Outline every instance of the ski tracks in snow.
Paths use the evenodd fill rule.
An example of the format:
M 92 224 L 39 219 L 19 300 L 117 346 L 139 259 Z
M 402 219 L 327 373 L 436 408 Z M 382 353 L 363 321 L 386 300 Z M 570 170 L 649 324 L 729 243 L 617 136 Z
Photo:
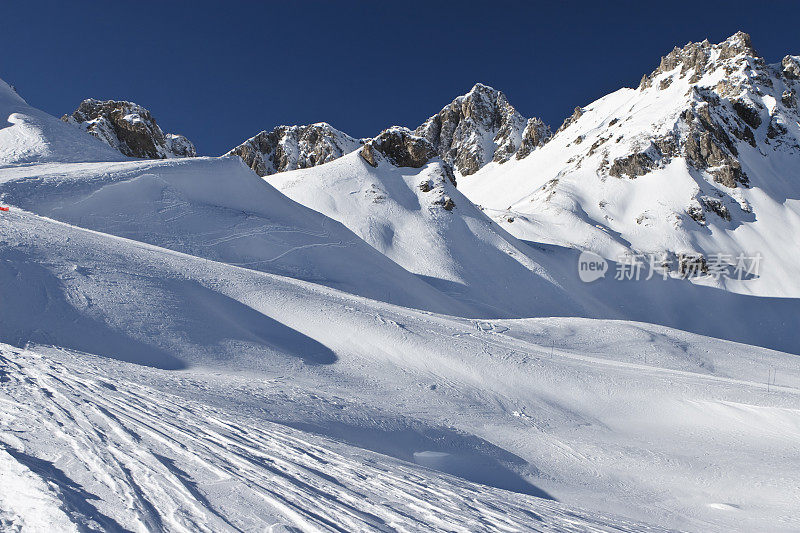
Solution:
M 37 354 L 8 348 L 0 349 L 0 476 L 0 528 L 11 530 L 58 530 L 153 531 L 246 531 L 255 530 L 350 531 L 643 531 L 643 526 L 569 509 L 559 503 L 486 487 L 268 422 L 252 420 L 108 376 L 95 364 L 76 364 L 73 368 Z

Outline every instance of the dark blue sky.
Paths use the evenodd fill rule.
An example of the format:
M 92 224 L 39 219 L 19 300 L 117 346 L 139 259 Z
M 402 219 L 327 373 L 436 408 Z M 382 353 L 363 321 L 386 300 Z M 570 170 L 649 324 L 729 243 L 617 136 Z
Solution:
M 127 99 L 149 108 L 165 131 L 183 133 L 195 142 L 201 154 L 218 155 L 261 130 L 277 125 L 325 121 L 355 136 L 371 136 L 393 123 L 414 127 L 479 80 L 504 91 L 523 116 L 539 116 L 556 128 L 576 105 L 583 105 L 622 86 L 634 86 L 673 46 L 705 38 L 717 43 L 739 29 L 751 33 L 755 48 L 772 63 L 788 53 L 800 54 L 800 4 L 740 2 L 616 2 L 417 2 L 291 2 L 107 2 L 11 0 L 0 3 L 0 78 L 15 85 L 30 104 L 59 116 L 74 109 L 83 98 Z

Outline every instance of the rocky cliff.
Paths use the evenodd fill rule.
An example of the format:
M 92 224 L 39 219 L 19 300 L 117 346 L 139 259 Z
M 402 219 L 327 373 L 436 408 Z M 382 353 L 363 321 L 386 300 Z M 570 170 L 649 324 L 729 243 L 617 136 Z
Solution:
M 416 129 L 415 133 L 431 142 L 443 160 L 452 165 L 460 175 L 473 174 L 490 162 L 504 163 L 513 157 L 522 158 L 549 140 L 550 130 L 539 118 L 525 119 L 509 102 L 502 92 L 482 84 L 476 84 L 467 94 L 458 97 Z
M 279 126 L 270 131 L 263 131 L 233 149 L 225 155 L 237 155 L 259 175 L 263 176 L 291 170 L 313 167 L 336 159 L 359 148 L 364 141 L 353 138 L 324 122 L 299 126 Z
M 194 145 L 184 136 L 176 134 L 164 134 L 151 114 L 148 110 L 132 102 L 123 101 L 87 99 L 70 115 L 63 115 L 62 120 L 76 125 L 127 156 L 132 157 L 152 159 L 161 159 L 175 157 L 193 157 L 197 154 Z

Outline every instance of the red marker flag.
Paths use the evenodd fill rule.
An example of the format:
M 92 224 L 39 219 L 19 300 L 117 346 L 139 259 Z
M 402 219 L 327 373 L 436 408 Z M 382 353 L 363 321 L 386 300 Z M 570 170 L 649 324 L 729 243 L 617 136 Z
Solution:
M 10 207 L 2 206 L 0 206 L 0 211 L 10 211 Z

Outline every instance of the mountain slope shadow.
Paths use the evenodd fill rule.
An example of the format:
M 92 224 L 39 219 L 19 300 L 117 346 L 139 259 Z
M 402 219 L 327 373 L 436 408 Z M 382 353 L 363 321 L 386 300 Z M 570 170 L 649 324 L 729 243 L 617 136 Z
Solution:
M 334 363 L 339 359 L 330 348 L 310 337 L 226 295 L 208 288 L 195 281 L 182 281 L 170 288 L 185 301 L 186 311 L 192 324 L 186 331 L 189 341 L 200 345 L 207 346 L 233 339 L 257 343 L 291 357 L 299 357 L 304 363 L 313 365 Z
M 321 435 L 362 448 L 410 462 L 470 481 L 493 487 L 546 499 L 555 500 L 549 493 L 531 483 L 516 470 L 525 470 L 537 473 L 537 469 L 522 458 L 477 436 L 442 427 L 432 427 L 417 423 L 407 424 L 400 422 L 393 428 L 359 426 L 337 421 L 319 421 L 311 423 L 275 420 L 276 422 Z
M 103 290 L 104 279 L 93 280 L 91 270 L 79 267 L 75 270 L 88 281 L 86 287 L 71 287 L 46 265 L 37 263 L 37 259 L 20 250 L 4 250 L 0 257 L 0 294 L 3 300 L 0 309 L 0 340 L 19 346 L 29 343 L 61 346 L 66 348 L 166 370 L 184 369 L 193 353 L 202 348 L 213 356 L 215 346 L 233 341 L 249 343 L 265 353 L 300 359 L 307 364 L 329 364 L 338 360 L 333 351 L 324 345 L 232 298 L 208 288 L 193 280 L 179 280 L 138 276 L 129 287 L 132 296 L 123 303 L 128 307 L 125 321 L 121 324 L 112 318 L 108 323 L 104 302 L 91 303 L 91 296 Z M 229 347 L 222 347 L 217 353 L 229 353 Z M 90 302 L 87 306 L 80 303 L 84 298 Z
M 31 261 L 23 252 L 8 252 L 0 260 L 0 293 L 2 300 L 0 307 L 0 341 L 23 347 L 27 343 L 58 345 L 84 352 L 107 356 L 128 362 L 169 370 L 185 368 L 185 363 L 176 357 L 154 346 L 141 342 L 111 328 L 100 320 L 94 319 L 75 307 L 69 300 L 60 280 L 46 268 Z

